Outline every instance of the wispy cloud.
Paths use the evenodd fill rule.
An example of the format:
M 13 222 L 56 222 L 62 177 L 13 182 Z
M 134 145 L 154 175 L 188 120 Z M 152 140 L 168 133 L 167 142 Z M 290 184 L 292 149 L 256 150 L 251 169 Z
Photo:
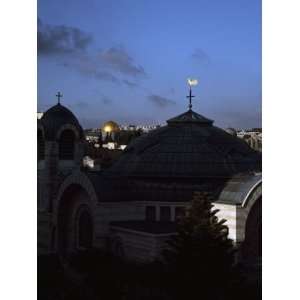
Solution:
M 106 105 L 109 105 L 113 103 L 113 102 L 112 98 L 108 97 L 104 95 L 101 97 L 101 102 Z
M 147 99 L 155 105 L 161 108 L 164 108 L 168 106 L 174 105 L 177 103 L 174 101 L 169 99 L 158 95 L 152 94 L 147 97 Z
M 196 48 L 192 54 L 192 59 L 197 62 L 203 65 L 207 65 L 211 63 L 211 60 L 209 56 L 204 50 L 200 48 Z
M 84 32 L 77 28 L 63 25 L 59 26 L 53 26 L 45 24 L 38 18 L 38 22 L 37 45 L 38 55 L 51 55 L 68 54 L 76 52 L 80 52 L 85 51 L 92 41 L 92 36 L 89 34 Z
M 107 81 L 118 84 L 122 81 L 110 71 L 102 67 L 99 64 L 94 56 L 85 54 L 74 54 L 73 56 L 63 57 L 60 58 L 60 64 L 67 68 L 68 68 L 77 72 L 84 76 L 94 78 L 100 80 Z
M 90 106 L 89 105 L 87 102 L 79 101 L 76 103 L 75 104 L 76 108 L 81 109 L 79 110 L 86 109 Z
M 92 52 L 88 49 L 93 41 L 93 37 L 87 33 L 78 28 L 62 25 L 56 26 L 45 24 L 38 18 L 38 55 L 41 57 L 55 57 L 55 62 L 65 67 L 75 71 L 85 76 L 118 84 L 124 84 L 131 88 L 139 86 L 136 80 L 147 78 L 147 75 L 143 67 L 135 62 L 134 58 L 130 56 L 126 49 L 121 46 L 107 48 Z
M 126 51 L 123 47 L 119 46 L 120 47 L 112 47 L 106 50 L 99 51 L 98 56 L 97 56 L 102 63 L 108 67 L 113 69 L 123 74 L 128 75 L 134 77 L 144 77 L 147 75 L 146 74 L 143 67 L 139 65 L 135 64 L 134 60 L 133 59 Z
M 124 78 L 123 83 L 129 87 L 130 88 L 135 88 L 139 87 L 139 84 L 135 82 L 133 82 L 125 79 Z

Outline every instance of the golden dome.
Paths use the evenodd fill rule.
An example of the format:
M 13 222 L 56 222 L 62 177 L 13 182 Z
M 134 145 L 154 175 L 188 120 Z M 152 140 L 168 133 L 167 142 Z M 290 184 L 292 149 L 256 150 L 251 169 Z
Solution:
M 109 122 L 104 123 L 102 127 L 102 131 L 107 132 L 105 133 L 116 132 L 120 130 L 119 126 L 116 122 L 112 121 L 107 121 Z

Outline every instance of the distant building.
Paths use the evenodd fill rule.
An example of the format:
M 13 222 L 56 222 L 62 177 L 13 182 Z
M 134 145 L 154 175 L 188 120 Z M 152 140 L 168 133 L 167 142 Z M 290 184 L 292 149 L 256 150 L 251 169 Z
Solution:
M 116 122 L 112 121 L 108 121 L 103 124 L 101 128 L 102 136 L 102 147 L 105 148 L 112 150 L 117 149 L 116 134 L 120 131 L 120 127 L 119 126 Z
M 129 130 L 134 131 L 136 130 L 136 125 L 129 125 L 128 128 Z
M 147 133 L 160 127 L 162 126 L 160 125 L 121 125 L 120 128 L 121 130 L 130 131 L 142 131 L 143 133 Z
M 92 170 L 96 169 L 95 168 L 95 160 L 88 156 L 85 156 L 83 159 L 83 166 L 88 168 Z
M 255 129 L 248 130 L 244 130 L 237 132 L 237 136 L 242 139 L 252 148 L 257 151 L 261 152 L 262 150 L 262 132 L 261 128 L 253 128 Z
M 98 143 L 102 144 L 102 135 L 101 130 L 89 129 L 88 130 L 84 130 L 85 137 L 87 141 L 92 142 L 100 142 Z
M 96 142 L 88 142 L 85 146 L 85 166 L 94 171 L 97 170 L 104 169 L 108 167 L 118 158 L 122 151 L 119 149 L 114 149 L 107 147 L 107 144 L 101 145 Z
M 233 128 L 227 128 L 225 131 L 230 134 L 236 137 L 237 135 L 237 131 Z
M 102 125 L 101 130 L 104 137 L 105 138 L 107 134 L 113 135 L 117 132 L 120 131 L 120 127 L 119 126 L 116 122 L 112 121 L 107 121 L 109 122 L 106 122 Z
M 114 150 L 118 148 L 117 145 L 117 143 L 113 142 L 108 142 L 106 143 L 105 143 L 101 146 L 104 148 L 106 148 L 110 150 Z
M 262 151 L 262 132 L 261 128 L 256 128 L 244 130 L 241 130 L 237 131 L 233 128 L 227 128 L 225 131 L 230 134 L 234 136 L 242 139 L 253 149 L 260 152 Z

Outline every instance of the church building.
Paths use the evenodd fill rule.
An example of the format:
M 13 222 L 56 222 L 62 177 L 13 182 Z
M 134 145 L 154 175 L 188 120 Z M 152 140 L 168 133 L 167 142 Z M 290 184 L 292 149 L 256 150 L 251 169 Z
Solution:
M 243 140 L 215 126 L 213 121 L 193 111 L 191 103 L 187 111 L 168 120 L 166 125 L 152 131 L 133 140 L 110 168 L 104 170 L 94 171 L 83 168 L 83 160 L 85 139 L 83 129 L 74 114 L 59 102 L 44 113 L 37 126 L 38 148 L 38 254 L 55 253 L 66 254 L 93 247 L 109 250 L 125 259 L 141 262 L 151 261 L 158 257 L 167 240 L 175 233 L 176 219 L 184 214 L 185 208 L 189 206 L 195 192 L 209 192 L 214 199 L 213 205 L 219 210 L 218 217 L 226 219 L 229 235 L 244 257 L 258 259 L 261 255 L 261 206 L 262 198 L 261 153 L 255 151 Z

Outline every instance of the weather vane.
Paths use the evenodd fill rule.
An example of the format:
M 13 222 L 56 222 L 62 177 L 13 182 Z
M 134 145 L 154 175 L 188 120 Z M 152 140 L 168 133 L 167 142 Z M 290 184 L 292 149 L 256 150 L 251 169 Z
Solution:
M 187 81 L 190 88 L 189 93 L 190 94 L 186 97 L 189 98 L 189 110 L 193 109 L 192 108 L 192 98 L 196 96 L 193 96 L 192 93 L 192 86 L 194 86 L 198 84 L 198 80 L 196 79 L 192 79 L 188 78 Z
M 56 96 L 58 100 L 58 104 L 60 104 L 60 98 L 64 97 L 63 96 L 59 91 L 56 95 Z

